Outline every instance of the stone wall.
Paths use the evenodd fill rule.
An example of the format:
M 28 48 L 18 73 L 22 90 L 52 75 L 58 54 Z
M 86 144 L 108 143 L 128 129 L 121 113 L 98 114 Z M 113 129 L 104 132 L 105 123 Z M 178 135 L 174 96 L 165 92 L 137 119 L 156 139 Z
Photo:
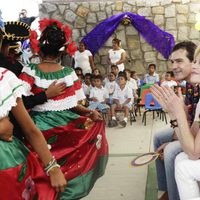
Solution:
M 200 12 L 200 4 L 199 0 L 138 0 L 116 1 L 95 1 L 87 0 L 79 2 L 78 1 L 62 0 L 45 0 L 40 6 L 40 18 L 49 17 L 61 20 L 61 21 L 69 24 L 73 30 L 73 39 L 78 42 L 99 23 L 107 18 L 119 13 L 128 11 L 144 16 L 162 29 L 174 35 L 176 42 L 179 42 L 185 40 L 192 40 L 198 45 L 200 33 L 194 29 L 195 22 L 195 15 Z M 148 44 L 132 25 L 127 26 L 119 25 L 115 32 L 108 40 L 94 57 L 96 68 L 97 66 L 104 74 L 107 67 L 107 53 L 112 45 L 112 40 L 116 35 L 122 42 L 122 47 L 127 51 L 127 60 L 125 64 L 128 69 L 135 70 L 140 74 L 144 74 L 149 63 L 157 63 L 157 71 L 161 73 L 169 69 L 170 64 L 154 49 Z

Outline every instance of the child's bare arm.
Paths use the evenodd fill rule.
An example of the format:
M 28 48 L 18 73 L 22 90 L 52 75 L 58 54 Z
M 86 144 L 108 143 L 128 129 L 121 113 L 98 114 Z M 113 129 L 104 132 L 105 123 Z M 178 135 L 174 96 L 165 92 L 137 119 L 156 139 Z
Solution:
M 9 117 L 4 117 L 4 118 L 0 120 L 0 139 L 6 141 L 12 141 L 13 129 L 13 124 L 10 122 Z

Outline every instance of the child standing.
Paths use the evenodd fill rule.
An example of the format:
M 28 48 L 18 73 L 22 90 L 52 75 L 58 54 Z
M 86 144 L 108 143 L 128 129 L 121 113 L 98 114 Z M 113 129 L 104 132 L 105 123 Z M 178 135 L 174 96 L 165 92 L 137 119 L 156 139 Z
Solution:
M 131 110 L 132 104 L 132 92 L 130 88 L 128 87 L 127 82 L 127 78 L 125 73 L 119 73 L 118 77 L 118 81 L 119 85 L 115 90 L 113 96 L 113 103 L 114 103 L 111 107 L 111 111 L 112 117 L 111 126 L 117 126 L 116 114 L 116 110 L 119 109 L 123 109 L 124 113 L 124 118 L 121 122 L 120 120 L 120 124 L 123 128 L 124 127 L 127 125 L 128 116 L 130 108 Z
M 109 94 L 109 100 L 108 104 L 111 105 L 112 105 L 113 101 L 113 94 L 116 87 L 117 87 L 116 78 L 115 74 L 112 72 L 110 72 L 108 76 L 108 80 L 105 84 L 105 88 L 106 88 Z

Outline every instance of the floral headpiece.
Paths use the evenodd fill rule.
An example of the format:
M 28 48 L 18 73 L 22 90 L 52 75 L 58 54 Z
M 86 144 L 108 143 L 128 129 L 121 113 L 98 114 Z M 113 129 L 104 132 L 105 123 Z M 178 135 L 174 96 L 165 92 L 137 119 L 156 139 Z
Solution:
M 54 19 L 50 19 L 44 18 L 44 19 L 39 21 L 39 29 L 41 32 L 48 27 L 52 27 L 56 29 L 59 29 L 65 33 L 66 43 L 63 45 L 68 45 L 66 49 L 66 51 L 70 56 L 74 55 L 74 54 L 77 49 L 76 43 L 71 40 L 72 32 L 69 26 L 68 25 L 64 25 L 59 21 Z M 40 51 L 40 46 L 43 45 L 39 43 L 41 42 L 37 39 L 38 37 L 37 32 L 35 31 L 31 31 L 30 40 L 30 44 L 34 52 L 37 53 Z

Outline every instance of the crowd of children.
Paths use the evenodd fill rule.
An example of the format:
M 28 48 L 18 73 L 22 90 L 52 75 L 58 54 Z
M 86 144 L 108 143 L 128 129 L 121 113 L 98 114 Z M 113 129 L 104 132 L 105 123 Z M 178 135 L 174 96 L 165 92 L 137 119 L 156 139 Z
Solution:
M 128 119 L 128 115 L 130 111 L 134 110 L 139 100 L 140 87 L 146 84 L 151 84 L 156 83 L 160 85 L 166 85 L 176 90 L 178 83 L 172 79 L 174 79 L 173 72 L 171 71 L 166 72 L 160 80 L 159 76 L 156 72 L 156 64 L 150 64 L 148 68 L 149 72 L 145 75 L 143 80 L 140 80 L 138 76 L 136 71 L 131 71 L 130 69 L 126 69 L 120 73 L 117 65 L 112 65 L 110 68 L 111 70 L 104 78 L 101 74 L 100 70 L 96 68 L 90 73 L 86 73 L 84 76 L 81 68 L 76 68 L 75 71 L 77 75 L 82 82 L 82 87 L 87 99 L 83 104 L 92 110 L 97 110 L 101 112 L 107 118 L 108 122 L 108 127 L 116 127 L 119 123 L 122 127 L 126 127 Z M 122 120 L 118 121 L 118 118 L 116 114 L 119 110 L 125 114 Z

